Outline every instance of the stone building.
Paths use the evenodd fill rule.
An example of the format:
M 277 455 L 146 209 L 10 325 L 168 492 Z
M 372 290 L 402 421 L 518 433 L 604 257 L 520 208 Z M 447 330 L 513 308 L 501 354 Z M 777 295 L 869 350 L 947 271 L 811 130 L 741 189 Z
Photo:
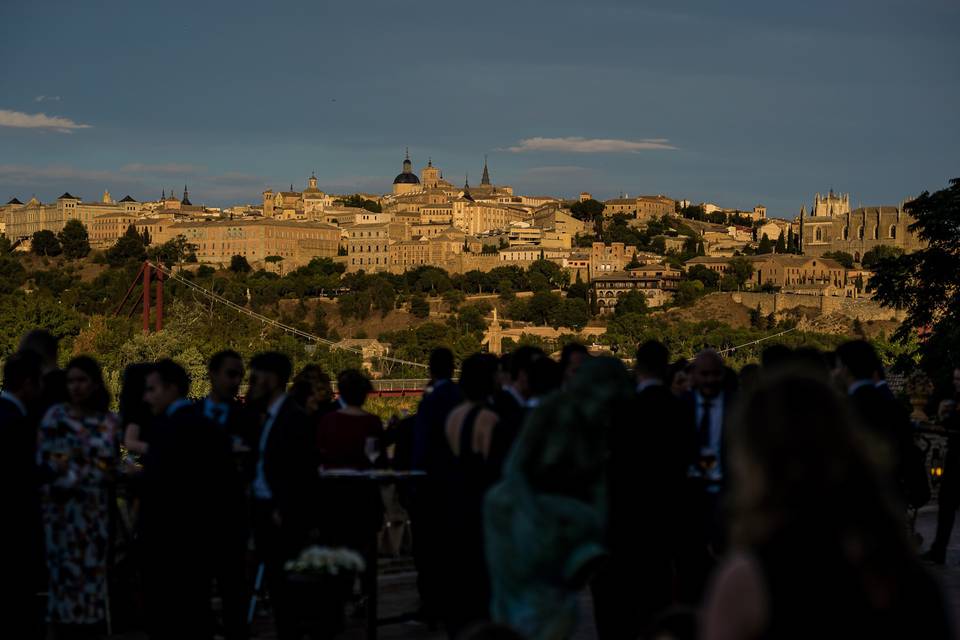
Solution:
M 636 198 L 636 218 L 647 221 L 661 218 L 666 215 L 673 215 L 676 210 L 676 201 L 663 195 L 658 195 L 654 196 L 640 196 Z
M 308 264 L 314 257 L 335 257 L 338 251 L 340 231 L 331 225 L 315 222 L 304 222 L 269 219 L 257 220 L 230 220 L 177 222 L 167 226 L 163 233 L 167 237 L 183 236 L 194 247 L 199 262 L 227 266 L 234 255 L 245 256 L 250 263 L 262 262 L 268 256 L 282 257 L 284 269 L 289 269 Z
M 389 224 L 382 223 L 380 224 L 355 224 L 346 229 L 348 254 L 347 259 L 347 267 L 349 271 L 364 270 L 368 272 L 388 271 L 391 241 Z
M 396 195 L 402 195 L 417 190 L 421 189 L 420 178 L 413 172 L 408 150 L 402 165 L 402 169 L 401 173 L 397 175 L 393 182 L 392 194 Z
M 609 245 L 602 242 L 595 242 L 591 244 L 590 263 L 590 278 L 591 280 L 602 274 L 611 272 L 622 271 L 629 260 L 626 254 L 625 244 L 620 242 L 615 242 Z
M 754 269 L 750 282 L 750 286 L 758 288 L 766 285 L 784 289 L 803 287 L 828 287 L 839 290 L 845 288 L 848 282 L 846 269 L 836 261 L 824 258 L 783 254 L 767 254 L 755 256 L 744 256 L 752 265 Z M 725 274 L 732 258 L 701 256 L 687 261 L 684 266 L 688 270 L 696 265 L 701 265 L 720 274 Z
M 802 253 L 809 256 L 820 256 L 828 252 L 841 251 L 850 253 L 858 263 L 867 251 L 881 245 L 886 245 L 900 248 L 909 253 L 923 247 L 923 243 L 909 228 L 915 220 L 904 209 L 903 204 L 896 206 L 873 206 L 850 209 L 849 194 L 835 194 L 831 191 L 827 196 L 816 195 L 810 216 L 803 207 L 797 220 Z
M 648 306 L 653 307 L 661 306 L 670 300 L 678 288 L 681 277 L 681 270 L 663 264 L 659 265 L 650 265 L 627 271 L 619 271 L 598 275 L 591 279 L 591 285 L 596 297 L 598 314 L 611 314 L 615 309 L 618 299 L 629 291 L 638 290 L 645 294 Z
M 38 231 L 45 230 L 59 233 L 67 221 L 74 219 L 84 224 L 90 235 L 95 218 L 105 214 L 139 214 L 142 210 L 142 205 L 129 196 L 116 203 L 107 190 L 99 201 L 85 201 L 67 192 L 61 195 L 55 203 L 43 204 L 37 198 L 32 198 L 24 205 L 12 203 L 20 201 L 13 199 L 5 208 L 5 234 L 9 239 L 28 238 Z

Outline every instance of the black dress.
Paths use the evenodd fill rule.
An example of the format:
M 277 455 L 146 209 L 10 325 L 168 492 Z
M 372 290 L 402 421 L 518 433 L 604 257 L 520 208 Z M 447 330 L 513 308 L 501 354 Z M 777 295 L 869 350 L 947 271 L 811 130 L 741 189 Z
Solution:
M 499 473 L 495 462 L 474 451 L 472 445 L 477 416 L 485 407 L 477 405 L 466 414 L 459 435 L 459 456 L 448 446 L 441 473 L 444 490 L 443 517 L 445 521 L 443 541 L 446 596 L 442 615 L 451 638 L 470 623 L 489 619 L 490 587 L 484 552 L 483 527 L 483 502 L 487 491 L 497 479 Z

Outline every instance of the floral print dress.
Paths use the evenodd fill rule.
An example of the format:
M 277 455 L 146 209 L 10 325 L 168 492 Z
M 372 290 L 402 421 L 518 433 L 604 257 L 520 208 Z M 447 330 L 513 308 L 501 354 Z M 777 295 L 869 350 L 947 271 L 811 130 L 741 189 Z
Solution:
M 50 474 L 43 488 L 43 516 L 49 583 L 48 620 L 60 624 L 96 624 L 106 620 L 107 594 L 107 561 L 109 545 L 109 511 L 110 487 L 119 457 L 117 416 L 109 412 L 85 416 L 74 415 L 66 404 L 50 407 L 40 426 L 38 450 L 42 467 Z

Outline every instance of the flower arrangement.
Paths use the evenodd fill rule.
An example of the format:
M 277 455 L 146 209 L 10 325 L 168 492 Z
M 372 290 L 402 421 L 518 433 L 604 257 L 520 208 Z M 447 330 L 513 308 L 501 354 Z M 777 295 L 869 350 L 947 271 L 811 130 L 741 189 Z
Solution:
M 333 575 L 357 573 L 364 571 L 366 567 L 363 557 L 358 553 L 350 549 L 325 547 L 314 545 L 304 549 L 296 559 L 288 561 L 285 565 L 285 569 L 289 572 L 304 575 Z

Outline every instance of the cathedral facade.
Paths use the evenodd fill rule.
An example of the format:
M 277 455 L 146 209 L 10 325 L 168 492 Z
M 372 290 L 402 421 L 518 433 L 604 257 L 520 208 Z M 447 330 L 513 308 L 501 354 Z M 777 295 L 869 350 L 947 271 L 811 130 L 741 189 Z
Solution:
M 819 256 L 829 252 L 841 251 L 850 253 L 858 263 L 867 251 L 881 245 L 896 247 L 911 252 L 924 247 L 923 242 L 909 228 L 915 220 L 905 211 L 902 203 L 897 206 L 875 206 L 861 207 L 851 210 L 849 194 L 836 194 L 831 190 L 826 196 L 816 195 L 810 215 L 802 207 L 798 220 L 801 250 L 804 255 Z

